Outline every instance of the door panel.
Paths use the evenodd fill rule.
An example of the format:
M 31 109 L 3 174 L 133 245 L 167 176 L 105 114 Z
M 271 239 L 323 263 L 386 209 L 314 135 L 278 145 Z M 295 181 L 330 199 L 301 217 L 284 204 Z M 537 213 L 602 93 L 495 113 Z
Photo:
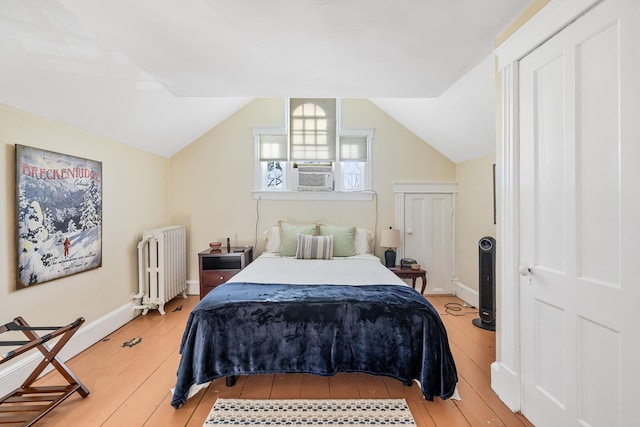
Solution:
M 580 137 L 575 141 L 579 165 L 577 185 L 577 204 L 580 239 L 579 243 L 579 266 L 582 276 L 589 277 L 619 287 L 620 231 L 619 227 L 620 205 L 620 146 L 618 103 L 618 87 L 619 39 L 620 23 L 614 22 L 602 31 L 593 35 L 576 47 L 576 75 L 580 96 L 577 100 L 576 122 Z M 602 252 L 602 242 L 607 242 L 607 250 Z
M 619 416 L 621 381 L 620 375 L 622 366 L 621 361 L 621 339 L 620 332 L 582 317 L 578 318 L 578 354 L 582 355 L 579 363 L 578 390 L 578 412 L 583 420 L 589 420 L 589 424 L 593 426 L 602 426 L 617 425 L 610 420 Z M 603 365 L 602 348 L 607 349 L 606 365 Z
M 562 408 L 566 402 L 566 385 L 563 379 L 566 370 L 565 361 L 562 355 L 563 344 L 567 338 L 564 327 L 566 313 L 562 308 L 554 306 L 542 300 L 535 300 L 535 324 L 537 328 L 535 335 L 535 345 L 538 355 L 535 359 L 536 384 L 539 390 L 557 405 Z M 545 333 L 550 330 L 556 330 L 553 334 Z
M 638 96 L 638 26 L 640 14 L 638 4 L 627 0 L 607 0 L 594 8 L 523 59 L 519 64 L 520 122 L 520 253 L 522 265 L 533 268 L 533 275 L 522 276 L 520 286 L 521 304 L 522 412 L 537 426 L 581 425 L 600 426 L 638 425 L 637 409 L 625 395 L 633 395 L 638 375 L 632 381 L 627 374 L 638 371 L 632 355 L 640 351 L 631 302 L 639 297 L 637 281 L 629 272 L 638 272 L 637 263 L 624 254 L 638 249 L 629 237 L 638 238 L 638 225 L 627 220 L 637 214 L 640 201 L 637 189 L 624 185 L 625 181 L 638 176 L 638 117 L 628 114 Z
M 537 208 L 537 226 L 535 231 L 539 239 L 536 256 L 539 265 L 560 272 L 564 271 L 566 250 L 564 240 L 556 238 L 567 230 L 566 217 L 563 213 L 565 178 L 564 174 L 565 148 L 563 144 L 557 144 L 558 139 L 564 134 L 564 110 L 563 83 L 564 55 L 554 57 L 534 72 L 533 79 L 536 100 L 535 113 L 538 118 L 535 130 L 538 136 L 536 143 L 536 151 L 532 154 L 546 167 L 536 168 L 537 182 L 535 193 Z

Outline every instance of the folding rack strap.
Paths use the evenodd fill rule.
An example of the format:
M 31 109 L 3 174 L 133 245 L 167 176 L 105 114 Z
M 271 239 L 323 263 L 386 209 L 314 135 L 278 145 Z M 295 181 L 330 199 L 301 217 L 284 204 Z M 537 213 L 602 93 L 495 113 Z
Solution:
M 0 399 L 0 424 L 20 422 L 25 426 L 30 426 L 69 396 L 77 391 L 83 398 L 89 395 L 89 391 L 57 356 L 60 351 L 84 322 L 82 317 L 63 327 L 31 327 L 22 317 L 16 317 L 13 322 L 0 326 L 0 334 L 11 331 L 20 331 L 30 340 L 26 341 L 0 341 L 0 346 L 20 346 L 0 356 L 0 364 L 37 347 L 44 357 L 24 382 L 21 387 Z M 65 386 L 31 386 L 50 363 L 55 368 L 69 384 Z M 45 342 L 60 337 L 51 349 Z M 34 331 L 51 330 L 48 334 L 40 336 Z
M 14 331 L 21 331 L 30 339 L 27 341 L 0 341 L 0 346 L 22 346 L 0 356 L 0 364 L 17 356 L 37 346 L 69 331 L 78 328 L 84 322 L 84 318 L 80 318 L 68 325 L 63 327 L 54 326 L 50 327 L 35 327 L 29 326 L 25 320 L 21 317 L 17 317 L 12 321 L 0 327 L 0 334 L 5 332 Z M 30 334 L 26 333 L 34 330 L 50 330 L 55 331 L 39 338 L 35 333 Z

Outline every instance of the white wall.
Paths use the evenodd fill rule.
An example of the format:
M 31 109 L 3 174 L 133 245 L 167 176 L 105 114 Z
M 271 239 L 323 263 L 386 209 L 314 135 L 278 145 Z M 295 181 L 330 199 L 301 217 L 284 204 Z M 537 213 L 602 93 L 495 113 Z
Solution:
M 136 246 L 143 229 L 168 223 L 167 199 L 168 159 L 153 155 L 94 134 L 0 104 L 0 163 L 2 171 L 0 180 L 0 323 L 7 323 L 17 316 L 23 316 L 31 325 L 64 325 L 82 316 L 90 323 L 129 303 L 131 293 L 137 289 L 137 275 Z M 101 161 L 103 169 L 103 186 L 102 267 L 15 291 L 15 281 L 17 257 L 16 241 L 15 143 Z
M 188 243 L 188 279 L 198 280 L 197 253 L 207 248 L 208 241 L 230 239 L 234 244 L 253 245 L 256 241 L 257 204 L 252 195 L 254 150 L 251 128 L 255 126 L 284 126 L 284 104 L 282 99 L 256 99 L 170 159 L 170 214 L 173 222 L 186 224 L 191 230 L 191 239 Z M 316 221 L 341 225 L 356 225 L 376 230 L 377 235 L 382 228 L 395 225 L 395 197 L 393 190 L 393 181 L 455 182 L 455 164 L 405 128 L 369 101 L 360 99 L 345 99 L 343 103 L 343 125 L 349 127 L 371 127 L 375 129 L 372 152 L 374 173 L 373 184 L 379 200 L 365 201 L 261 201 L 257 253 L 263 250 L 262 232 L 280 219 L 296 222 Z M 384 251 L 376 247 L 379 257 Z
M 458 189 L 456 213 L 456 262 L 457 280 L 459 284 L 477 293 L 479 285 L 478 254 L 478 241 L 485 236 L 496 237 L 496 226 L 494 222 L 493 169 L 495 162 L 495 153 L 457 164 L 457 173 Z

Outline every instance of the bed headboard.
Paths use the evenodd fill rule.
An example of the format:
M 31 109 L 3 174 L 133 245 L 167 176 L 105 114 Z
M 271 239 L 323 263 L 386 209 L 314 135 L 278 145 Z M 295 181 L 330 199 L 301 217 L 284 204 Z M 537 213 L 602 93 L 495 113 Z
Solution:
M 307 230 L 301 234 L 322 235 L 335 235 L 337 240 L 345 241 L 350 239 L 348 230 L 352 230 L 351 234 L 353 241 L 353 255 L 370 254 L 374 253 L 375 235 L 373 231 L 365 228 L 354 226 L 339 226 L 315 223 L 295 224 L 279 221 L 278 225 L 272 226 L 265 230 L 263 234 L 266 242 L 265 252 L 280 253 L 283 238 L 288 240 L 285 244 L 285 248 L 295 247 L 297 243 L 297 231 Z M 348 256 L 349 250 L 341 247 L 336 249 L 337 251 L 335 256 Z M 287 254 L 287 256 L 292 256 L 292 254 Z

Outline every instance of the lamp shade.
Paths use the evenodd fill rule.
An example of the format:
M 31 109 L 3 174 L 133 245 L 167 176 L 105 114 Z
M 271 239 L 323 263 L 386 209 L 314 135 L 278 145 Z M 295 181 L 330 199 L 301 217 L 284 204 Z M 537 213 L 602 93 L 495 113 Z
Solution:
M 381 247 L 396 248 L 401 245 L 401 241 L 400 230 L 394 229 L 387 229 L 382 231 L 381 235 L 380 244 Z

